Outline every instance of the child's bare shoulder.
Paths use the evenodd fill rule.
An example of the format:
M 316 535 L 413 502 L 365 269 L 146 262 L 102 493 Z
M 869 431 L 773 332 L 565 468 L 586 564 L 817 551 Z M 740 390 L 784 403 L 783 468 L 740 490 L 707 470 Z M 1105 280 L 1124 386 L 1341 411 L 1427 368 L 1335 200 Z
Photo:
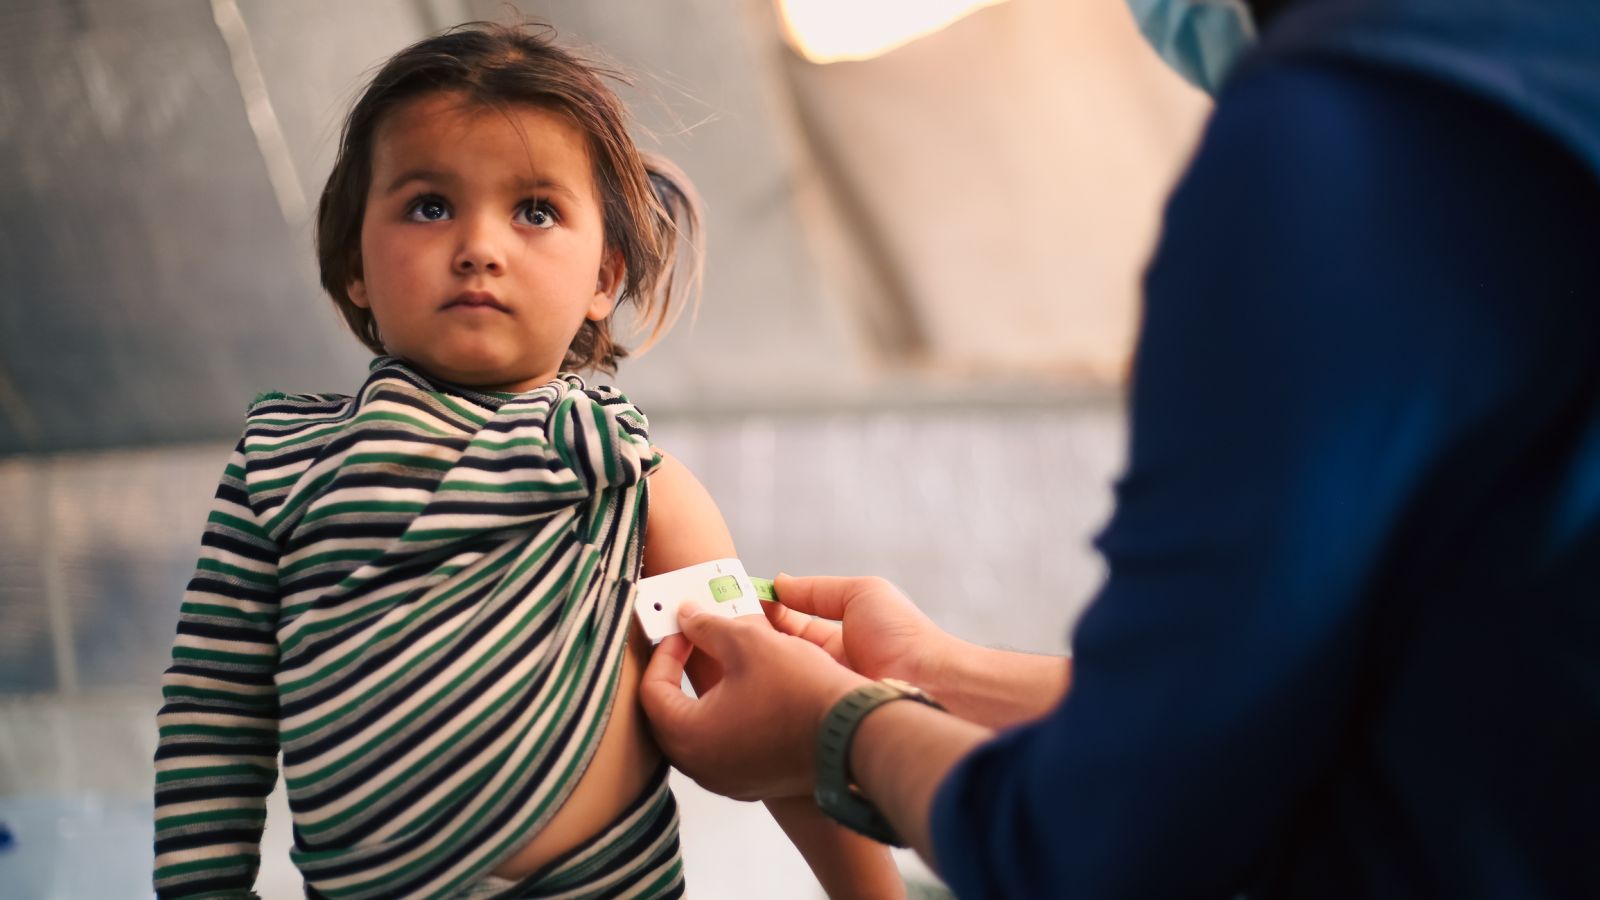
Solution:
M 650 491 L 645 549 L 645 572 L 653 574 L 735 554 L 733 540 L 717 504 L 703 485 L 685 465 L 657 447 L 661 460 L 650 475 L 648 482 Z

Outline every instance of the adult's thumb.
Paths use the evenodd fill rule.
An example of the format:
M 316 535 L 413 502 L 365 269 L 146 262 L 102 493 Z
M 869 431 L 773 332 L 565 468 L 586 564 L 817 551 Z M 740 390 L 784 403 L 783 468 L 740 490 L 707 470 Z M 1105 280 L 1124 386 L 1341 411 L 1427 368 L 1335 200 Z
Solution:
M 775 584 L 777 596 L 782 605 L 799 612 L 837 621 L 843 619 L 845 609 L 853 597 L 860 592 L 864 579 L 856 577 L 822 576 L 808 576 L 802 577 L 780 574 Z
M 672 735 L 685 719 L 693 713 L 696 701 L 684 693 L 681 686 L 686 660 L 693 651 L 688 642 L 676 636 L 669 636 L 655 648 L 642 676 L 640 688 L 640 702 L 652 724 L 658 731 L 658 738 Z
M 725 666 L 729 661 L 738 656 L 738 634 L 740 627 L 734 620 L 707 611 L 696 602 L 684 602 L 679 609 L 679 626 L 682 633 L 695 647 Z

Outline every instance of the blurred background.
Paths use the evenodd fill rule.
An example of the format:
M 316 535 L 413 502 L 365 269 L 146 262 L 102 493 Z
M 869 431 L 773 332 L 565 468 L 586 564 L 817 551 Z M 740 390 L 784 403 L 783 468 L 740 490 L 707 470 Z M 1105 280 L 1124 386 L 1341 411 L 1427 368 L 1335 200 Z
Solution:
M 351 392 L 361 382 L 367 357 L 317 286 L 309 216 L 332 161 L 342 115 L 376 65 L 409 42 L 464 20 L 529 18 L 553 25 L 564 40 L 634 76 L 622 93 L 640 122 L 639 141 L 679 162 L 700 189 L 708 210 L 706 292 L 697 314 L 614 378 L 651 417 L 654 439 L 695 470 L 721 505 L 752 573 L 877 573 L 898 581 L 943 627 L 981 643 L 1058 654 L 1102 574 L 1089 542 L 1106 517 L 1123 450 L 1122 383 L 1138 315 L 1137 286 L 1168 191 L 1209 109 L 1205 99 L 1164 68 L 1142 41 L 1121 0 L 712 0 L 505 2 L 452 0 L 0 0 L 0 894 L 22 898 L 148 897 L 154 716 L 176 616 L 212 491 L 250 399 L 262 390 Z M 760 808 L 712 797 L 679 781 L 690 897 L 821 897 L 821 890 Z M 299 897 L 281 792 L 272 799 L 260 892 L 266 899 Z M 910 879 L 932 878 L 907 858 Z

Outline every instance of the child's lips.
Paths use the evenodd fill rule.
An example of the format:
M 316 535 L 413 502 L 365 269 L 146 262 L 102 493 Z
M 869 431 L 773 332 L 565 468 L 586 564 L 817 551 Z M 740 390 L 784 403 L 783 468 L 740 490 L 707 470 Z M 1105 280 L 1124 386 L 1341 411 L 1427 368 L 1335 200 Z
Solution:
M 510 309 L 491 293 L 479 291 L 467 291 L 458 295 L 441 308 L 446 309 L 456 308 L 474 310 L 490 310 L 509 313 Z

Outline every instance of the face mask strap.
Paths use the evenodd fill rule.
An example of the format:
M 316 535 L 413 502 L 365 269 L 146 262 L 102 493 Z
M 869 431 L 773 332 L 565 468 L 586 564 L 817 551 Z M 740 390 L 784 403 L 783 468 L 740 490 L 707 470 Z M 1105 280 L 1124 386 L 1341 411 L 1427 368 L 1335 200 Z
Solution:
M 1257 31 L 1250 9 L 1240 0 L 1128 0 L 1129 7 L 1144 36 L 1165 62 L 1193 85 L 1215 96 L 1233 67 L 1256 43 Z

